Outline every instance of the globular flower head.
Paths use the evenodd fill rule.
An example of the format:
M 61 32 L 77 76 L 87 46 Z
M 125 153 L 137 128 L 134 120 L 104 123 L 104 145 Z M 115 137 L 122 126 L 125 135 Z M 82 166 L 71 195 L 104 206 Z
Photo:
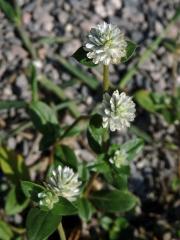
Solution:
M 128 165 L 127 158 L 128 155 L 127 155 L 126 151 L 122 149 L 123 150 L 119 150 L 115 151 L 114 156 L 108 160 L 118 168 L 120 168 L 122 166 Z
M 101 108 L 101 112 L 103 123 L 103 127 L 105 128 L 109 127 L 111 131 L 119 130 L 123 130 L 130 126 L 130 122 L 134 121 L 135 115 L 135 105 L 133 101 L 132 102 L 131 97 L 129 97 L 124 93 L 120 94 L 118 90 L 114 91 L 111 97 L 107 92 L 103 96 L 103 100 Z
M 69 200 L 70 201 L 75 201 L 80 192 L 79 185 L 80 187 L 81 183 L 78 179 L 78 174 L 75 174 L 73 170 L 71 168 L 67 167 L 62 168 L 60 165 L 56 169 L 52 171 L 48 179 L 47 184 L 46 184 L 48 188 L 58 196 L 63 197 Z
M 59 199 L 58 196 L 56 196 L 53 192 L 49 191 L 44 191 L 39 193 L 38 194 L 38 198 L 40 199 L 39 202 L 39 206 L 41 207 L 45 207 L 49 209 L 52 209 L 55 203 L 57 203 Z
M 109 63 L 116 64 L 120 63 L 122 58 L 126 56 L 126 53 L 127 43 L 125 39 L 124 35 L 121 31 L 116 25 L 108 24 L 104 22 L 103 24 L 100 24 L 90 30 L 89 34 L 88 34 L 84 49 L 88 51 L 87 56 L 88 58 L 92 59 L 93 63 L 97 64 L 102 62 L 105 66 L 111 64 Z

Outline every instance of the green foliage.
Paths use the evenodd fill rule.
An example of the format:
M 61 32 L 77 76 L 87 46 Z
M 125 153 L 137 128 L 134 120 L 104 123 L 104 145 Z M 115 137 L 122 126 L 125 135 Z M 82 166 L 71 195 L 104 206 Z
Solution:
M 133 55 L 134 54 L 137 47 L 137 45 L 133 42 L 129 40 L 127 40 L 127 41 L 126 56 L 121 59 L 122 64 L 123 63 L 128 61 Z
M 52 208 L 51 213 L 52 213 L 56 215 L 62 216 L 69 215 L 73 215 L 77 213 L 77 208 L 70 202 L 66 199 L 62 197 L 60 197 L 59 200 L 59 202 L 55 204 L 54 205 L 53 210 Z M 21 184 L 22 189 L 25 195 L 33 201 L 37 203 L 39 202 L 38 193 L 45 191 L 45 188 L 40 185 L 36 184 L 32 182 L 24 181 L 22 181 Z M 43 208 L 42 210 L 44 210 Z
M 11 189 L 8 194 L 6 198 L 5 209 L 6 214 L 9 215 L 13 215 L 23 211 L 27 206 L 29 203 L 29 201 L 24 195 L 19 187 L 20 186 L 12 186 Z
M 13 236 L 13 233 L 9 225 L 5 222 L 1 220 L 0 221 L 0 239 L 3 240 L 11 240 Z
M 121 217 L 119 217 L 115 219 L 111 219 L 110 217 L 106 216 L 105 216 L 100 220 L 101 226 L 102 226 L 104 230 L 108 231 L 109 235 L 109 239 L 112 240 L 118 240 L 120 235 L 121 231 L 127 228 L 129 224 L 128 225 L 128 221 L 125 218 Z
M 128 155 L 127 159 L 130 161 L 134 159 L 142 150 L 144 146 L 144 141 L 140 138 L 135 138 L 131 140 L 130 140 L 123 144 L 122 144 L 121 148 L 125 150 Z
M 52 213 L 56 215 L 63 216 L 73 215 L 77 214 L 77 208 L 74 206 L 76 205 L 74 205 L 66 199 L 62 197 L 60 197 L 59 200 L 59 202 L 55 204 L 52 210 L 51 211 Z
M 94 209 L 92 205 L 89 200 L 83 197 L 84 198 L 80 198 L 78 202 L 78 210 L 79 216 L 80 216 L 82 220 L 86 221 L 90 220 L 94 211 Z
M 26 224 L 27 230 L 28 240 L 45 240 L 55 231 L 61 220 L 61 218 L 59 215 L 55 215 L 50 211 L 43 211 L 37 208 L 34 208 L 30 210 L 28 214 Z
M 77 164 L 78 162 L 75 154 L 73 150 L 67 146 L 65 145 L 56 145 L 54 152 L 54 157 L 57 162 L 60 162 L 76 170 L 77 168 Z
M 27 105 L 27 103 L 23 101 L 19 100 L 4 100 L 0 101 L 0 110 L 8 109 L 6 110 L 13 108 L 17 109 L 20 108 L 25 108 Z
M 36 184 L 32 182 L 26 181 L 22 181 L 21 183 L 21 187 L 26 197 L 31 199 L 32 201 L 37 202 L 39 201 L 38 196 L 37 197 L 38 193 L 45 191 L 44 190 L 46 189 L 40 185 Z
M 98 65 L 96 64 L 94 64 L 91 58 L 90 60 L 87 56 L 87 51 L 85 51 L 83 47 L 80 47 L 73 55 L 74 58 L 83 65 L 87 66 L 88 67 L 94 67 Z
M 102 118 L 100 115 L 96 114 L 92 116 L 90 120 L 88 130 L 87 132 L 88 142 L 91 148 L 97 153 L 102 153 L 105 149 L 107 145 L 108 141 L 108 133 L 106 128 L 105 130 L 102 126 Z
M 78 171 L 79 179 L 80 177 L 81 181 L 86 182 L 89 180 L 90 174 L 88 170 L 87 165 L 84 163 L 79 163 L 78 166 Z
M 18 11 L 11 6 L 8 2 L 9 1 L 4 0 L 0 0 L 0 8 L 5 14 L 7 18 L 9 18 L 10 21 L 15 24 L 20 24 L 21 20 L 21 17 Z
M 100 191 L 93 193 L 93 194 L 90 198 L 95 207 L 103 211 L 108 212 L 124 212 L 129 210 L 133 208 L 137 202 L 137 201 L 136 197 L 132 194 L 130 192 L 126 191 L 112 190 L 114 191 Z
M 177 119 L 179 122 L 180 118 L 180 95 L 178 87 L 174 96 L 167 93 L 158 93 L 150 92 L 143 90 L 138 91 L 135 95 L 135 98 L 139 105 L 149 112 L 161 114 L 168 123 L 174 123 Z
M 176 177 L 172 180 L 171 185 L 174 192 L 175 190 L 175 192 L 179 190 L 180 188 L 180 178 L 178 177 Z
M 0 147 L 0 166 L 2 171 L 13 183 L 18 184 L 19 182 L 19 180 L 25 180 L 29 178 L 29 174 L 26 166 L 25 165 L 24 160 L 21 155 L 15 154 L 15 152 L 2 147 Z
M 156 107 L 152 97 L 150 93 L 151 92 L 149 92 L 146 90 L 140 90 L 136 92 L 134 98 L 135 96 L 135 100 L 139 103 L 139 105 L 148 111 L 152 112 L 156 112 Z
M 83 46 L 81 46 L 73 55 L 74 58 L 83 65 L 87 66 L 88 67 L 95 67 L 99 64 L 94 64 L 92 60 L 87 57 L 87 51 L 84 50 Z M 127 52 L 126 57 L 122 58 L 121 61 L 123 63 L 127 61 L 131 58 L 134 53 L 137 46 L 134 42 L 127 40 Z
M 53 144 L 60 134 L 60 128 L 56 114 L 53 109 L 51 109 L 48 105 L 43 102 L 39 101 L 34 101 L 36 102 L 32 102 L 29 106 L 29 115 L 36 129 L 42 133 L 43 135 L 43 137 L 40 144 L 40 148 L 43 149 L 47 148 L 52 144 Z

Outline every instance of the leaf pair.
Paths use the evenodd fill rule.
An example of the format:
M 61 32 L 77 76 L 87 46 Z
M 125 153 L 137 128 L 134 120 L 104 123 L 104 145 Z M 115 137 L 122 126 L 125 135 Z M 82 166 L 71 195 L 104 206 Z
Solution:
M 83 65 L 87 66 L 88 67 L 94 67 L 98 66 L 98 64 L 94 64 L 92 60 L 87 57 L 87 51 L 85 51 L 83 47 L 80 47 L 73 55 L 74 58 Z M 134 53 L 137 47 L 137 46 L 134 42 L 127 40 L 127 47 L 126 52 L 127 50 L 126 57 L 121 58 L 121 63 L 127 62 L 130 59 Z

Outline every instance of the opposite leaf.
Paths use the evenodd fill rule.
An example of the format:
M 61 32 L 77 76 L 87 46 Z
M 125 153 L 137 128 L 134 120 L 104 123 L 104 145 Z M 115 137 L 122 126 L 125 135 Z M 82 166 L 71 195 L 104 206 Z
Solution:
M 114 191 L 100 191 L 95 193 L 90 197 L 95 207 L 101 210 L 108 212 L 124 212 L 129 210 L 133 208 L 137 202 L 137 201 L 136 197 L 132 194 L 130 192 L 126 191 L 112 190 Z
M 91 58 L 90 60 L 87 56 L 87 51 L 84 50 L 83 46 L 79 48 L 73 55 L 74 58 L 79 62 L 84 65 L 88 67 L 94 67 L 98 65 L 99 64 L 94 64 Z
M 62 197 L 60 197 L 59 200 L 59 202 L 55 204 L 52 210 L 51 211 L 53 214 L 61 216 L 74 215 L 77 213 L 77 209 L 71 202 L 66 199 Z
M 9 225 L 5 222 L 1 220 L 0 221 L 0 239 L 3 240 L 11 240 L 13 236 L 13 233 Z
M 22 189 L 26 197 L 30 198 L 31 200 L 35 202 L 39 202 L 38 193 L 42 192 L 46 189 L 40 185 L 27 181 L 22 181 L 21 184 Z
M 94 209 L 90 202 L 85 198 L 80 198 L 78 202 L 78 209 L 79 215 L 82 219 L 83 220 L 87 221 L 90 220 L 93 213 Z
M 137 46 L 134 42 L 127 40 L 126 56 L 127 57 L 123 57 L 121 60 L 122 63 L 127 62 L 133 55 L 137 47 Z
M 52 212 L 51 211 L 45 212 L 47 211 L 43 211 L 37 208 L 34 208 L 30 210 L 28 214 L 26 224 L 27 230 L 28 240 L 45 240 L 55 231 L 59 224 L 61 220 L 61 217 L 57 215 L 52 214 Z
M 5 206 L 5 211 L 7 215 L 13 215 L 18 213 L 22 211 L 26 208 L 29 203 L 29 199 L 26 198 L 19 187 L 20 186 L 12 186 L 12 187 L 7 196 Z

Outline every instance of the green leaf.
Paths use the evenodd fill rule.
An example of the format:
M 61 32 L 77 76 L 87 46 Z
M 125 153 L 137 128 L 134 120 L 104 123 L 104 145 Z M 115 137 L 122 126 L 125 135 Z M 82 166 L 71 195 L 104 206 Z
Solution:
M 83 115 L 77 118 L 76 119 L 71 125 L 66 127 L 64 130 L 64 132 L 62 136 L 61 135 L 61 139 L 68 137 L 75 136 L 79 135 L 82 131 L 86 130 L 89 123 L 89 116 L 84 115 L 83 117 Z
M 10 191 L 7 196 L 5 206 L 5 211 L 7 215 L 13 215 L 21 212 L 28 206 L 29 202 L 29 201 L 19 189 L 18 187 L 14 186 L 13 185 Z
M 0 221 L 0 239 L 3 240 L 11 240 L 13 236 L 13 233 L 9 225 L 5 222 L 1 220 Z
M 124 229 L 126 229 L 128 226 L 129 225 L 127 219 L 123 218 L 124 217 L 120 217 L 118 218 L 114 221 L 112 226 L 111 227 L 109 232 L 109 236 L 110 240 L 114 240 L 118 239 L 119 236 L 121 231 Z
M 104 230 L 109 231 L 110 228 L 113 222 L 113 221 L 110 217 L 106 216 L 103 216 L 100 220 L 100 222 L 101 226 Z
M 37 75 L 36 66 L 35 68 L 34 64 L 30 64 L 29 68 L 29 72 L 28 76 L 29 75 L 28 77 L 30 82 L 32 95 L 32 100 L 33 102 L 38 101 L 38 88 L 37 79 Z
M 45 37 L 40 37 L 37 41 L 38 44 L 46 44 L 50 45 L 56 43 L 60 44 L 62 43 L 66 43 L 72 40 L 72 38 L 68 37 L 63 37 L 63 36 L 61 37 L 57 36 L 59 37 L 55 36 L 43 36 Z
M 87 221 L 91 219 L 94 209 L 90 202 L 85 198 L 80 198 L 78 202 L 78 208 L 79 216 L 80 216 L 82 220 Z
M 55 113 L 52 108 L 51 108 L 46 104 L 44 102 L 38 101 L 36 102 L 32 102 L 29 106 L 29 114 L 31 118 L 31 119 L 35 126 L 40 132 L 44 133 L 51 132 L 51 127 L 56 126 L 59 124 Z
M 43 211 L 37 208 L 34 208 L 29 211 L 26 222 L 27 232 L 28 240 L 47 240 L 47 239 L 57 228 L 61 220 L 61 217 L 57 215 L 54 215 L 51 211 L 45 212 L 47 211 Z
M 77 213 L 77 208 L 70 202 L 66 199 L 62 197 L 61 197 L 58 203 L 56 203 L 51 211 L 53 214 L 61 216 L 74 215 Z
M 121 174 L 113 173 L 113 187 L 114 185 L 117 189 L 122 190 L 128 190 L 128 176 L 125 174 Z
M 155 113 L 156 111 L 156 107 L 151 95 L 151 93 L 146 90 L 140 90 L 136 92 L 134 96 L 136 101 L 138 102 L 140 106 L 144 108 L 145 110 Z
M 87 182 L 89 179 L 90 175 L 86 164 L 84 163 L 79 163 L 78 166 L 78 172 L 79 178 L 82 180 L 80 181 Z
M 74 58 L 79 62 L 84 65 L 88 67 L 94 67 L 98 65 L 96 64 L 94 64 L 91 58 L 90 60 L 87 56 L 87 51 L 84 50 L 83 46 L 79 48 L 73 55 Z
M 61 56 L 56 56 L 55 59 L 62 65 L 63 65 L 64 68 L 68 70 L 71 74 L 79 79 L 91 88 L 91 89 L 96 90 L 99 84 L 99 83 L 96 78 L 89 76 L 90 75 L 81 70 L 77 67 L 74 65 L 73 65 L 66 61 L 66 59 L 65 59 Z
M 129 130 L 130 130 L 130 132 L 137 136 L 138 137 L 139 137 L 145 141 L 149 143 L 151 143 L 153 141 L 151 136 L 149 134 L 138 127 L 136 126 L 131 126 Z
M 103 211 L 110 212 L 124 212 L 129 210 L 133 208 L 137 202 L 137 201 L 136 197 L 132 194 L 130 192 L 126 191 L 112 190 L 114 191 L 99 191 L 93 194 L 90 198 L 95 207 Z
M 56 161 L 60 161 L 61 162 L 65 165 L 67 165 L 71 167 L 76 170 L 77 170 L 77 162 L 78 164 L 77 158 L 73 150 L 67 146 L 65 145 L 57 145 L 54 152 L 54 157 Z
M 144 146 L 144 141 L 140 138 L 136 138 L 131 140 L 130 140 L 123 144 L 121 147 L 123 149 L 127 152 L 128 156 L 128 160 L 133 160 L 142 150 Z
M 90 165 L 90 169 L 93 171 L 101 173 L 104 173 L 105 175 L 109 173 L 110 171 L 110 167 L 108 163 L 106 161 L 98 159 L 98 160 L 94 162 L 94 163 Z
M 137 46 L 134 42 L 127 40 L 126 56 L 127 57 L 123 57 L 121 60 L 122 63 L 127 62 L 133 55 L 137 47 Z
M 2 171 L 13 183 L 18 184 L 19 182 L 19 180 L 25 180 L 29 179 L 29 175 L 28 170 L 21 155 L 17 155 L 15 152 L 2 147 L 0 147 L 0 166 Z
M 18 23 L 16 24 L 20 23 L 21 20 L 19 15 L 18 14 L 14 8 L 13 10 L 13 7 L 9 4 L 7 0 L 0 0 L 0 8 L 5 14 L 8 19 L 9 17 L 9 20 L 13 23 Z
M 24 193 L 26 197 L 31 199 L 32 201 L 36 202 L 40 201 L 39 200 L 37 196 L 39 192 L 42 192 L 46 189 L 42 186 L 28 181 L 21 181 L 21 186 Z
M 60 133 L 60 129 L 58 121 L 55 113 L 48 105 L 43 102 L 39 101 L 35 102 L 32 102 L 29 106 L 29 115 L 36 129 L 38 130 L 44 135 L 42 139 L 40 144 L 40 148 L 43 149 L 47 148 L 52 144 L 53 144 L 59 135 Z
M 15 109 L 21 108 L 25 108 L 27 105 L 27 103 L 23 101 L 19 100 L 4 100 L 0 101 L 0 110 L 6 109 L 8 110 L 12 108 L 17 108 Z
M 108 138 L 108 133 L 106 128 L 105 130 L 102 126 L 102 117 L 98 114 L 96 114 L 92 116 L 90 120 L 88 130 L 87 132 L 88 142 L 90 146 L 96 153 L 100 153 L 104 152 L 105 149 L 107 144 Z

